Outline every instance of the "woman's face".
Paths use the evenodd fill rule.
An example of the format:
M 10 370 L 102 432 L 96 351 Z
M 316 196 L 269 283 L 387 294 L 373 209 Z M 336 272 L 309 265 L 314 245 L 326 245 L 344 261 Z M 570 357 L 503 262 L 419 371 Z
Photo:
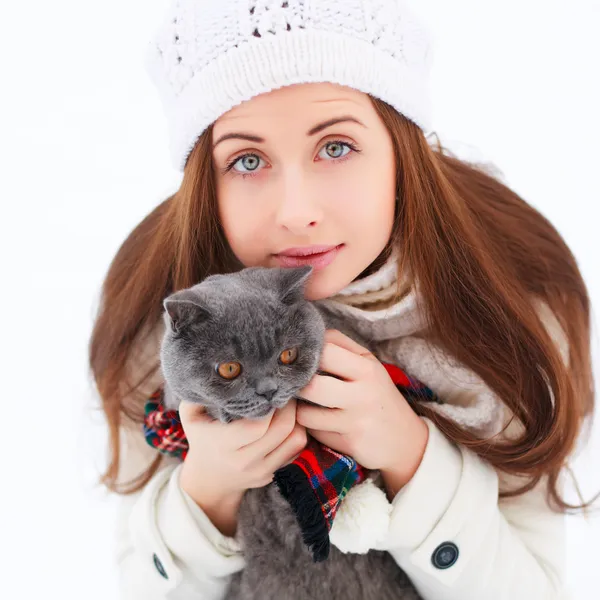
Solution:
M 327 83 L 309 83 L 288 86 L 257 96 L 231 109 L 215 122 L 212 139 L 219 212 L 223 228 L 232 250 L 244 266 L 283 266 L 275 255 L 289 248 L 316 245 L 343 245 L 331 263 L 323 268 L 314 270 L 306 284 L 305 297 L 312 301 L 333 295 L 350 283 L 378 257 L 388 242 L 393 225 L 396 179 L 396 169 L 391 138 L 388 131 L 378 116 L 367 95 L 348 87 Z M 342 118 L 346 120 L 326 126 L 327 121 Z

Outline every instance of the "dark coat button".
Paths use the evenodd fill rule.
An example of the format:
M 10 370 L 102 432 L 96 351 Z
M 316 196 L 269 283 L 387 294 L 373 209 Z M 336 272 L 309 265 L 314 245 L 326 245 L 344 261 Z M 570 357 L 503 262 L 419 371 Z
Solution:
M 458 558 L 459 552 L 458 547 L 454 543 L 446 541 L 439 545 L 432 554 L 431 560 L 434 566 L 439 569 L 445 569 L 455 564 Z
M 153 554 L 153 561 L 156 568 L 160 575 L 166 579 L 168 579 L 168 576 L 165 570 L 163 565 L 156 554 Z

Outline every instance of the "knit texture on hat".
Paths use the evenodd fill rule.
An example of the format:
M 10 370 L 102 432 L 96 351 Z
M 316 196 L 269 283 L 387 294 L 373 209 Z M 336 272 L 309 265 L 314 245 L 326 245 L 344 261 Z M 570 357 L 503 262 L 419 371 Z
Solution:
M 202 131 L 219 117 L 237 105 L 255 96 L 287 85 L 312 82 L 329 82 L 350 87 L 384 100 L 428 133 L 430 129 L 429 75 L 432 62 L 432 41 L 430 32 L 402 0 L 171 0 L 165 19 L 155 32 L 145 57 L 147 71 L 158 91 L 168 122 L 170 151 L 173 165 L 182 172 L 188 157 Z

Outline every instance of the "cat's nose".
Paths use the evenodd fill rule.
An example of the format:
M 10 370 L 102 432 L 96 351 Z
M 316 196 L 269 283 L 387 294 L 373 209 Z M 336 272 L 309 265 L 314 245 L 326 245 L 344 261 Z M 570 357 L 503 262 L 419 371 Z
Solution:
M 270 390 L 257 394 L 264 397 L 265 397 L 268 402 L 271 402 L 273 397 L 273 396 L 277 390 L 275 389 L 274 390 Z
M 265 397 L 268 402 L 272 402 L 271 401 L 278 388 L 277 382 L 272 379 L 266 379 L 259 382 L 256 388 L 256 393 L 261 396 Z

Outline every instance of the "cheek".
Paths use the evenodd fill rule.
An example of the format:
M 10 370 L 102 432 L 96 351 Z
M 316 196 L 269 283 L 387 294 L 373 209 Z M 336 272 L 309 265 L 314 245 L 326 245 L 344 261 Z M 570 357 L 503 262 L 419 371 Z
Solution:
M 211 398 L 218 399 L 222 402 L 229 402 L 236 399 L 242 395 L 243 395 L 247 387 L 245 381 L 237 381 L 233 383 L 220 382 L 213 380 L 211 385 L 204 390 L 206 394 L 210 395 Z
M 239 196 L 233 197 L 225 196 L 219 199 L 219 217 L 226 237 L 234 253 L 244 262 L 252 260 L 253 248 L 258 246 L 257 241 L 262 239 L 264 232 L 261 211 L 253 209 L 255 205 L 249 198 Z
M 363 156 L 353 161 L 352 169 L 345 169 L 343 181 L 339 181 L 335 195 L 336 218 L 354 228 L 362 223 L 377 224 L 384 227 L 393 220 L 395 199 L 395 188 L 396 176 L 394 163 L 388 154 L 382 150 L 367 157 Z
M 388 230 L 393 226 L 395 198 L 393 189 L 379 185 L 366 185 L 362 182 L 349 189 L 344 193 L 340 193 L 335 202 L 335 210 L 332 216 L 338 226 L 346 231 L 359 233 L 365 231 Z

